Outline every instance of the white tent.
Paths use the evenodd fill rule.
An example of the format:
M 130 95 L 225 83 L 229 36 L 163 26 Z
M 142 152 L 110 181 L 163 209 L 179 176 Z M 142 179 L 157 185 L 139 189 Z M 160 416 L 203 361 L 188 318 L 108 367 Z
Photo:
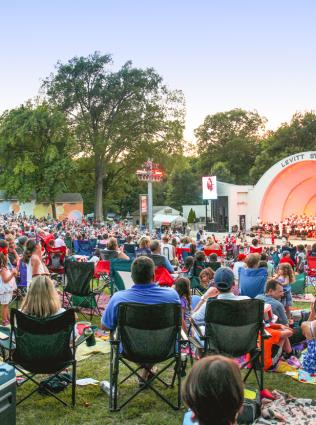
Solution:
M 178 215 L 157 214 L 153 217 L 153 220 L 155 227 L 159 227 L 163 225 L 180 225 L 188 220 L 185 219 L 185 218 L 179 215 Z

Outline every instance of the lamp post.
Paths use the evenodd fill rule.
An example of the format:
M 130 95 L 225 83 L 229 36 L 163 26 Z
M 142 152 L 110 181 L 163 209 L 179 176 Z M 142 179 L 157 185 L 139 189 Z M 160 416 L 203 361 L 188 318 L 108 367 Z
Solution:
M 152 182 L 159 182 L 162 180 L 163 174 L 158 164 L 154 164 L 152 161 L 148 160 L 144 165 L 142 169 L 136 171 L 137 178 L 141 181 L 147 181 L 148 187 L 148 202 L 147 211 L 149 233 L 153 233 L 153 189 Z

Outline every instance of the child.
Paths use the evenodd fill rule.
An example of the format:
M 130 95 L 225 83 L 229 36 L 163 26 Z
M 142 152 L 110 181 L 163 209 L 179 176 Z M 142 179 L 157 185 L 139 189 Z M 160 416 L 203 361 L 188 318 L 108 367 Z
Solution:
M 285 308 L 287 316 L 290 320 L 291 317 L 290 312 L 290 307 L 293 303 L 292 299 L 291 286 L 295 281 L 295 277 L 294 272 L 292 266 L 288 263 L 281 263 L 278 268 L 278 272 L 276 278 L 276 280 L 282 284 L 284 293 L 282 300 L 281 300 Z
M 237 416 L 242 406 L 244 397 L 244 388 L 240 371 L 237 364 L 234 360 L 221 356 L 217 355 L 215 356 L 208 356 L 195 363 L 183 387 L 183 399 L 185 403 L 191 410 L 185 416 L 183 425 L 203 424 L 222 425 L 235 425 Z
M 7 326 L 10 322 L 9 317 L 9 304 L 12 299 L 13 292 L 16 288 L 15 277 L 18 273 L 16 269 L 8 270 L 8 245 L 6 241 L 2 240 L 0 242 L 0 303 L 2 306 L 2 322 L 3 326 Z
M 179 295 L 181 301 L 182 317 L 182 327 L 185 332 L 188 333 L 189 324 L 190 324 L 189 320 L 191 312 L 191 300 L 190 287 L 190 283 L 189 279 L 183 277 L 179 277 L 175 282 L 175 289 Z

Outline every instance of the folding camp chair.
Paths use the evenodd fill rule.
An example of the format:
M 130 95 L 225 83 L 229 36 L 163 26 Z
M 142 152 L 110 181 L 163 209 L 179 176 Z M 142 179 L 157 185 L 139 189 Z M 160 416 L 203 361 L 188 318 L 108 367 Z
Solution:
M 26 379 L 18 385 L 21 385 L 29 381 L 33 382 L 37 386 L 30 393 L 17 402 L 17 405 L 21 403 L 35 393 L 40 387 L 47 394 L 53 397 L 64 405 L 69 405 L 46 386 L 56 377 L 68 367 L 72 367 L 72 377 L 66 380 L 72 385 L 72 406 L 75 406 L 76 400 L 76 383 L 75 334 L 74 330 L 75 320 L 75 314 L 72 308 L 58 315 L 49 317 L 44 319 L 40 319 L 29 316 L 15 309 L 11 309 L 11 328 L 9 340 L 0 341 L 0 345 L 4 344 L 3 349 L 7 349 L 9 353 L 9 358 L 7 362 L 15 367 Z M 39 374 L 46 374 L 51 376 L 43 384 L 34 378 Z
M 27 268 L 26 263 L 22 260 L 20 260 L 18 268 L 19 272 L 19 274 L 16 280 L 16 283 L 17 287 L 14 293 L 14 295 L 10 303 L 12 306 L 15 301 L 16 305 L 16 308 L 18 308 L 18 304 L 20 299 L 21 299 L 25 296 L 27 289 Z
M 46 264 L 47 264 L 48 269 L 57 279 L 59 283 L 62 283 L 62 278 L 65 272 L 64 265 L 66 254 L 66 246 L 62 246 L 57 248 L 55 248 L 48 246 L 46 250 L 47 254 Z
M 91 245 L 89 240 L 78 240 L 77 239 L 76 244 L 74 240 L 75 253 L 78 255 L 84 255 L 90 257 L 92 254 L 94 250 Z
M 78 262 L 66 260 L 65 267 L 66 282 L 63 288 L 63 305 L 65 305 L 65 298 L 67 298 L 69 305 L 79 310 L 85 318 L 87 318 L 86 314 L 81 310 L 85 308 L 90 310 L 90 321 L 95 311 L 99 316 L 101 313 L 98 306 L 98 301 L 107 283 L 104 283 L 100 286 L 94 289 L 92 280 L 94 275 L 94 263 L 90 262 Z
M 131 266 L 133 261 L 131 260 L 118 259 L 114 259 L 110 261 L 110 271 L 111 293 L 112 296 L 115 291 L 125 290 L 123 289 L 129 289 L 134 283 L 131 277 Z
M 134 259 L 136 255 L 136 245 L 134 244 L 128 243 L 124 243 L 124 252 L 130 259 Z
M 199 276 L 202 271 L 203 270 L 209 266 L 209 263 L 204 262 L 195 260 L 192 267 L 192 273 L 190 270 L 190 286 L 192 294 L 196 294 L 201 295 L 205 292 L 206 289 L 201 286 L 200 283 Z
M 306 286 L 311 286 L 314 288 L 316 288 L 316 257 L 311 256 L 307 256 L 307 260 L 306 258 L 307 264 L 306 282 Z
M 217 299 L 207 301 L 205 316 L 205 333 L 203 334 L 200 327 L 191 319 L 192 327 L 198 338 L 190 338 L 190 343 L 200 350 L 202 356 L 217 354 L 225 355 L 236 358 L 247 354 L 246 359 L 241 366 L 241 368 L 249 368 L 245 376 L 244 383 L 253 370 L 260 390 L 263 390 L 264 348 L 264 342 L 265 336 L 263 323 L 264 317 L 264 302 L 258 299 L 240 300 L 229 300 Z
M 181 356 L 179 350 L 181 343 L 181 304 L 160 304 L 152 305 L 136 303 L 123 303 L 119 305 L 118 322 L 115 334 L 111 339 L 110 380 L 110 393 L 109 406 L 111 411 L 118 411 L 145 389 L 150 389 L 171 407 L 176 410 L 180 408 L 181 402 L 180 390 L 181 384 Z M 121 385 L 135 374 L 142 384 L 124 401 L 119 406 L 118 401 L 118 390 Z M 176 404 L 170 401 L 170 396 L 164 396 L 154 385 L 154 381 L 158 381 L 168 389 L 174 385 L 176 378 L 178 383 L 177 400 Z M 160 375 L 173 366 L 174 374 L 170 385 Z M 130 373 L 119 382 L 120 362 L 129 369 Z M 163 362 L 167 362 L 156 374 L 151 371 L 152 365 Z M 149 380 L 144 380 L 138 371 L 143 368 L 150 372 Z M 133 363 L 137 364 L 136 368 Z
M 103 261 L 108 261 L 113 259 L 118 258 L 118 252 L 115 250 L 109 250 L 105 249 L 100 251 L 100 256 Z

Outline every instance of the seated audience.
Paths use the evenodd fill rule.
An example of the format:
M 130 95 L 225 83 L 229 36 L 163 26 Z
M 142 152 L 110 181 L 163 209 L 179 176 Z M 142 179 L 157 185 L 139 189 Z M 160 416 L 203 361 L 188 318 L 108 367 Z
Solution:
M 238 296 L 233 293 L 234 279 L 234 275 L 231 269 L 226 267 L 220 267 L 215 273 L 214 278 L 214 282 L 215 286 L 208 289 L 199 302 L 193 312 L 192 317 L 198 325 L 204 325 L 205 321 L 206 302 L 211 302 L 211 299 L 216 297 L 219 299 L 236 300 L 236 301 L 250 298 L 246 296 Z
M 40 276 L 33 277 L 31 282 L 27 293 L 24 299 L 21 307 L 21 311 L 26 314 L 39 318 L 45 318 L 59 314 L 65 311 L 61 306 L 59 295 L 55 288 L 53 283 L 49 276 L 39 275 Z
M 246 258 L 246 268 L 239 268 L 239 282 L 240 294 L 253 298 L 260 294 L 264 294 L 265 285 L 267 280 L 268 273 L 266 268 L 258 268 L 260 259 L 260 255 L 257 253 L 251 254 Z
M 130 289 L 120 291 L 115 293 L 111 298 L 102 316 L 101 323 L 103 329 L 114 331 L 117 325 L 118 313 L 118 308 L 121 303 L 128 302 L 148 304 L 175 303 L 180 305 L 180 299 L 178 293 L 174 290 L 161 287 L 154 283 L 155 264 L 152 259 L 144 256 L 140 256 L 133 261 L 131 269 L 131 274 L 134 284 Z M 141 371 L 143 379 L 148 379 L 150 373 L 146 367 Z
M 305 353 L 303 362 L 302 366 L 304 370 L 305 370 L 311 374 L 316 374 L 316 316 L 316 301 L 311 306 L 311 310 L 310 315 L 308 321 L 302 323 L 302 327 L 303 333 L 307 340 L 308 340 L 307 353 Z
M 206 357 L 195 363 L 183 387 L 183 399 L 185 403 L 190 410 L 185 416 L 183 425 L 232 425 L 236 424 L 238 414 L 243 404 L 244 391 L 244 387 L 240 371 L 236 362 L 232 359 L 227 358 L 223 356 L 215 355 Z
M 156 267 L 161 266 L 165 267 L 169 272 L 170 273 L 174 273 L 174 269 L 167 257 L 163 255 L 161 255 L 161 252 L 160 241 L 156 240 L 153 240 L 150 245 L 151 255 L 151 257 Z
M 276 280 L 282 284 L 284 293 L 282 300 L 281 300 L 285 308 L 288 319 L 291 315 L 290 312 L 290 308 L 293 304 L 291 288 L 291 283 L 292 285 L 295 281 L 295 277 L 294 272 L 290 264 L 288 263 L 281 263 L 283 264 L 279 264 L 278 271 L 276 276 Z
M 295 264 L 290 255 L 290 252 L 288 251 L 283 251 L 282 254 L 282 258 L 280 260 L 280 264 L 282 264 L 286 263 L 290 264 L 293 269 L 295 265 Z
M 175 280 L 175 289 L 179 296 L 180 297 L 182 313 L 182 328 L 187 334 L 190 323 L 189 319 L 191 314 L 191 307 L 192 307 L 190 287 L 190 283 L 189 279 L 182 277 L 179 278 Z
M 219 268 L 221 267 L 221 263 L 218 260 L 218 258 L 216 254 L 214 253 L 209 256 L 209 266 L 214 272 Z
M 265 294 L 256 295 L 256 299 L 261 299 L 267 304 L 271 304 L 273 314 L 277 316 L 277 323 L 285 325 L 288 325 L 289 322 L 283 305 L 280 300 L 282 299 L 283 295 L 283 287 L 281 283 L 274 279 L 268 279 L 265 290 Z

